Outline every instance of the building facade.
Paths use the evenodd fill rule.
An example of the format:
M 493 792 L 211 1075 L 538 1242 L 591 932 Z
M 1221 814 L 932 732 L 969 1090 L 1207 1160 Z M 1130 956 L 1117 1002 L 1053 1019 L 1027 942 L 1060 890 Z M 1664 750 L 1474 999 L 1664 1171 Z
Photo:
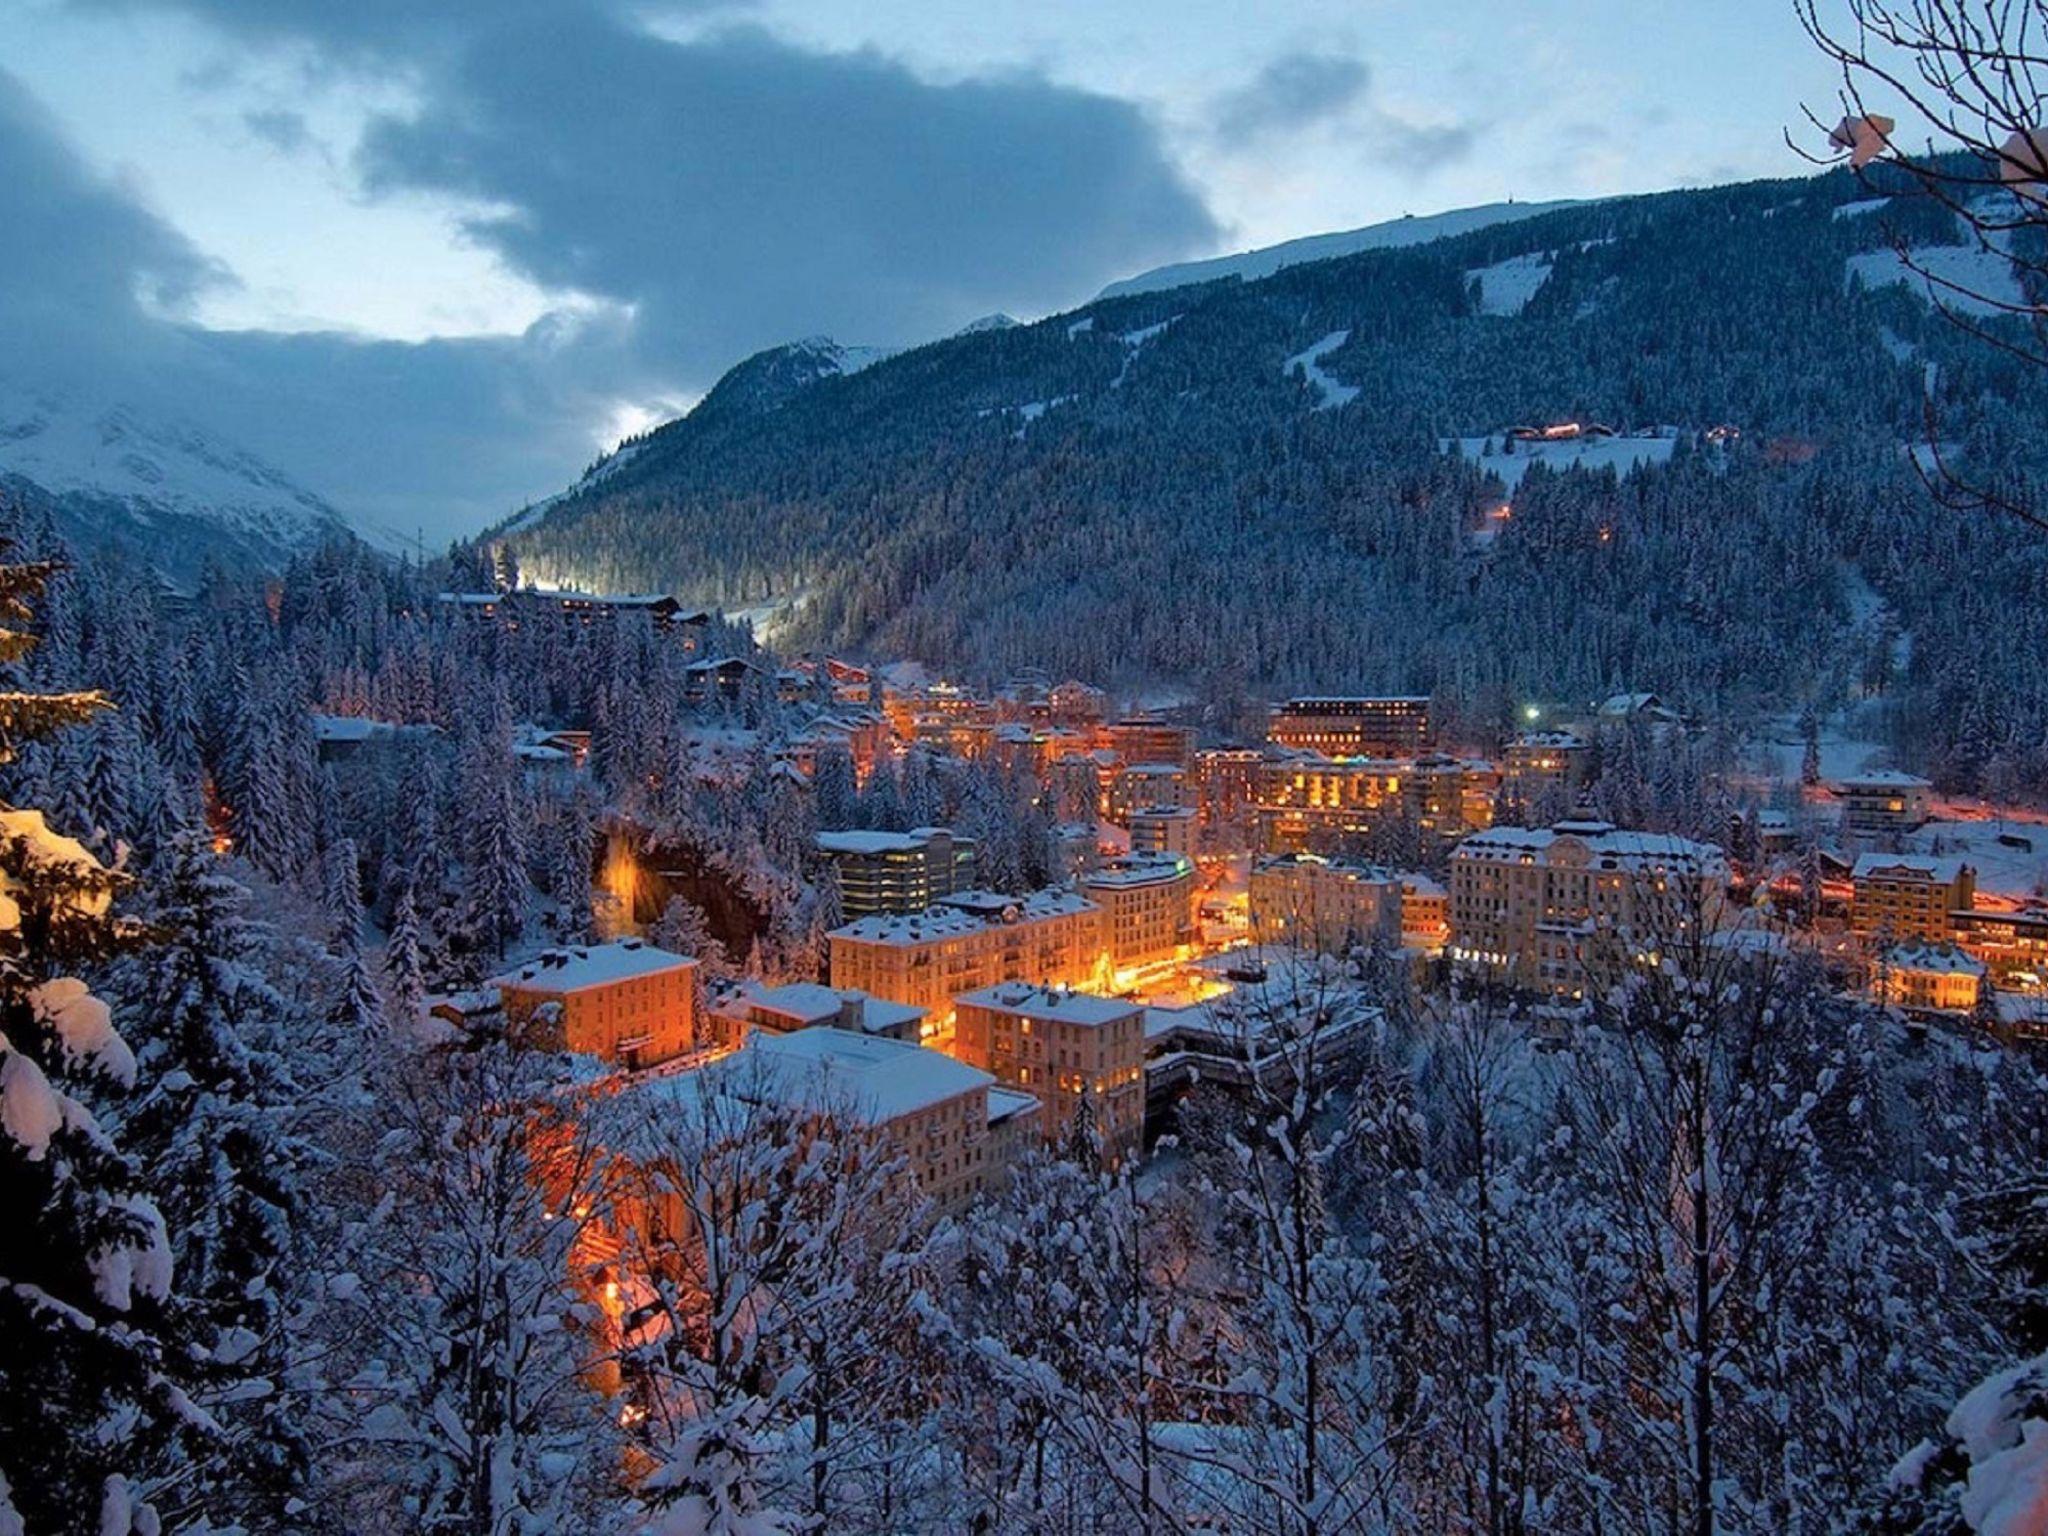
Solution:
M 1294 697 L 1272 709 L 1267 733 L 1274 744 L 1293 749 L 1319 752 L 1332 757 L 1349 756 L 1391 758 L 1412 757 L 1426 752 L 1434 744 L 1428 697 L 1415 696 Z
M 1107 1161 L 1118 1164 L 1140 1151 L 1144 1116 L 1144 1010 L 1139 1004 L 1060 990 L 1008 983 L 958 996 L 953 1053 L 963 1061 L 993 1075 L 997 1082 L 1038 1097 L 1044 1105 L 1040 1123 L 1048 1140 L 1066 1136 L 1086 1101 Z
M 1450 863 L 1450 957 L 1463 973 L 1555 997 L 1574 999 L 1631 965 L 1654 964 L 1662 953 L 1701 939 L 1720 917 L 1728 869 L 1720 847 L 1670 835 L 1622 831 L 1605 822 L 1571 821 L 1549 828 L 1498 827 L 1466 838 L 1453 852 Z
M 1401 943 L 1403 928 L 1403 889 L 1401 877 L 1385 869 L 1354 861 L 1309 854 L 1288 854 L 1256 859 L 1249 876 L 1249 919 L 1254 944 L 1285 944 L 1325 952 L 1339 952 L 1380 939 L 1395 947 Z
M 1173 960 L 1193 939 L 1193 902 L 1195 867 L 1190 859 L 1180 855 L 1136 853 L 1110 861 L 1080 877 L 1080 893 L 1101 912 L 1102 943 L 1116 972 Z
M 1064 986 L 1087 986 L 1111 971 L 1100 907 L 1074 892 L 1044 891 L 1019 898 L 966 892 L 919 914 L 870 916 L 850 923 L 828 934 L 831 985 L 926 1010 L 936 1034 L 951 1027 L 954 996 L 1004 981 L 1026 981 Z
M 697 1014 L 697 961 L 630 939 L 607 945 L 553 949 L 487 983 L 497 991 L 507 1025 L 549 1048 L 581 1053 L 627 1067 L 643 1067 L 669 1060 L 701 1046 Z
M 1843 803 L 1843 827 L 1848 832 L 1865 835 L 1882 835 L 1913 830 L 1928 820 L 1933 787 L 1929 780 L 1903 772 L 1883 769 L 1838 781 L 1834 791 Z
M 978 862 L 976 840 L 957 836 L 945 828 L 925 827 L 908 833 L 862 830 L 820 832 L 815 845 L 833 867 L 843 915 L 851 919 L 878 913 L 920 913 L 947 896 L 975 888 Z
M 1945 946 L 1955 934 L 1955 915 L 1975 905 L 1976 870 L 1959 859 L 1869 852 L 1858 857 L 1852 871 L 1851 931 L 1871 942 L 1884 945 L 1916 943 Z
M 1131 851 L 1137 853 L 1192 855 L 1195 850 L 1198 815 L 1194 809 L 1184 806 L 1155 806 L 1131 810 L 1128 823 Z

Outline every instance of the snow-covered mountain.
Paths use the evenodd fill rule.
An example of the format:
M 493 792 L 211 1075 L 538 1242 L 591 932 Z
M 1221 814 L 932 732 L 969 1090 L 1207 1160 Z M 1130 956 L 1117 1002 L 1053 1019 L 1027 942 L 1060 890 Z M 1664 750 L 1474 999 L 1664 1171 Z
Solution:
M 1249 281 L 1266 277 L 1286 267 L 1374 250 L 1406 247 L 1516 221 L 1575 206 L 1571 200 L 1489 204 L 1424 216 L 1409 216 L 1356 229 L 1309 236 L 1241 253 L 1167 265 L 1107 285 L 1097 297 L 1106 298 L 1159 291 L 1234 276 Z
M 352 533 L 388 548 L 400 542 L 390 532 L 352 522 L 326 500 L 246 449 L 194 424 L 155 417 L 119 401 L 72 389 L 0 378 L 0 486 L 49 509 L 67 538 L 85 547 L 124 547 L 175 580 L 189 577 L 207 558 L 274 568 L 295 551 L 329 537 Z

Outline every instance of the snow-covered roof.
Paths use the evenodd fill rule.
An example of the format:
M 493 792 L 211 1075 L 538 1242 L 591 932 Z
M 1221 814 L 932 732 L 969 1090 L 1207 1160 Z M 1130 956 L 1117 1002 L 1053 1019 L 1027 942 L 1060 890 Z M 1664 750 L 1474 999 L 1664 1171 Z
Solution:
M 1099 869 L 1087 872 L 1080 878 L 1084 889 L 1124 888 L 1167 882 L 1191 875 L 1193 866 L 1185 856 L 1165 853 L 1134 853 L 1120 857 Z
M 815 845 L 824 853 L 846 855 L 870 855 L 891 852 L 912 852 L 924 848 L 929 840 L 929 830 L 911 833 L 855 829 L 819 832 L 815 837 Z
M 625 940 L 609 944 L 546 950 L 531 961 L 491 979 L 488 985 L 500 988 L 561 993 L 610 984 L 696 965 L 695 958 L 680 956 L 638 940 Z
M 1138 1003 L 1068 990 L 1019 982 L 1006 982 L 958 995 L 954 1001 L 1012 1015 L 1097 1027 L 1122 1021 L 1144 1011 Z
M 1837 780 L 1837 789 L 1846 790 L 1868 789 L 1881 791 L 1899 788 L 1932 789 L 1931 780 L 1898 770 L 1869 770 Z
M 876 914 L 861 918 L 832 931 L 827 937 L 873 943 L 910 944 L 942 937 L 971 933 L 1000 924 L 1012 910 L 1020 922 L 1097 910 L 1095 904 L 1070 891 L 1044 890 L 1021 896 L 1000 896 L 986 892 L 957 892 L 943 903 L 918 914 Z M 1002 904 L 994 913 L 972 905 L 982 899 Z
M 786 1102 L 850 1110 L 873 1123 L 884 1123 L 993 1085 L 994 1076 L 918 1044 L 818 1025 L 785 1034 L 756 1034 L 740 1049 L 704 1070 L 716 1074 L 721 1087 L 744 1096 L 762 1090 Z
M 1467 836 L 1452 850 L 1453 861 L 1547 856 L 1560 839 L 1571 839 L 1583 844 L 1597 862 L 1632 865 L 1692 865 L 1706 868 L 1723 860 L 1721 848 L 1672 834 L 1620 830 L 1605 822 L 1567 822 L 1548 828 L 1498 826 Z
M 855 1004 L 863 1030 L 881 1034 L 924 1018 L 926 1009 L 871 996 L 860 991 L 838 989 L 819 983 L 799 982 L 770 987 L 749 980 L 715 1009 L 723 1017 L 742 1021 L 761 1012 L 790 1020 L 797 1027 L 838 1022 L 849 1002 Z
M 1585 748 L 1588 744 L 1584 738 L 1575 732 L 1567 730 L 1525 731 L 1517 733 L 1511 740 L 1510 746 L 1535 749 L 1572 750 Z
M 1024 1114 L 1035 1113 L 1041 1109 L 1040 1101 L 1035 1097 L 1017 1090 L 1000 1086 L 992 1086 L 988 1092 L 988 1121 L 991 1126 L 1003 1123 Z
M 1866 852 L 1857 857 L 1851 877 L 1858 880 L 1877 878 L 1912 878 L 1947 884 L 1955 882 L 1969 866 L 1959 858 L 1875 852 Z
M 1986 974 L 1986 966 L 1955 946 L 1920 943 L 1893 947 L 1886 953 L 1887 962 L 1892 968 L 1942 974 L 1971 974 L 1981 976 Z

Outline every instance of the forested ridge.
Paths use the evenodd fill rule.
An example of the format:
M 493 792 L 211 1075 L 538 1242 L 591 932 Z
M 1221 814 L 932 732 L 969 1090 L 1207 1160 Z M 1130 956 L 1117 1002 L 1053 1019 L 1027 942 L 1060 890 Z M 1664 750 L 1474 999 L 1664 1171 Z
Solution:
M 2048 649 L 2042 550 L 2018 530 L 1936 512 L 1907 452 L 1926 435 L 1922 393 L 1931 377 L 1943 435 L 1975 473 L 2025 470 L 2036 456 L 2043 410 L 2019 363 L 1964 335 L 1907 286 L 1866 288 L 1845 270 L 1856 253 L 1962 241 L 1949 214 L 1907 195 L 1838 212 L 1888 189 L 1841 173 L 1591 204 L 1431 244 L 1289 268 L 1272 277 L 1105 300 L 1031 325 L 959 336 L 835 377 L 767 354 L 739 365 L 690 415 L 642 438 L 629 458 L 505 540 L 529 575 L 603 588 L 662 587 L 731 607 L 803 597 L 780 641 L 919 658 L 990 678 L 1026 663 L 1111 681 L 1188 683 L 1200 691 L 1352 686 L 1427 690 L 1488 720 L 1522 697 L 1584 699 L 1612 686 L 1649 687 L 1700 708 L 1890 694 L 1908 755 L 1945 750 L 1922 726 L 1969 689 L 1986 702 L 1990 751 L 2023 751 L 2048 729 L 2024 659 Z M 1567 418 L 1686 432 L 1669 464 L 1631 474 L 1530 471 L 1496 537 L 1474 540 L 1502 487 L 1445 441 Z M 1533 253 L 1550 273 L 1518 314 L 1486 314 L 1483 268 Z M 1319 368 L 1358 395 L 1335 410 L 1292 358 L 1344 331 Z M 1726 422 L 1741 440 L 1708 450 L 1693 435 Z

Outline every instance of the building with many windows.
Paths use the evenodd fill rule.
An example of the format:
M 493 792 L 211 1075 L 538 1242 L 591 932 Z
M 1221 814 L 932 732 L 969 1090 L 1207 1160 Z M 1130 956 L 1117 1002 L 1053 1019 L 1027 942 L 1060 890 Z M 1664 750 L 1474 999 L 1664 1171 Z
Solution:
M 1877 993 L 1885 1001 L 1914 1012 L 1968 1013 L 1976 1007 L 1987 973 L 1984 964 L 1952 944 L 1916 943 L 1895 946 L 1882 953 L 1874 973 Z
M 1118 972 L 1174 959 L 1193 939 L 1193 902 L 1195 867 L 1191 860 L 1181 855 L 1136 853 L 1112 860 L 1080 877 L 1080 893 L 1101 911 L 1103 946 Z
M 1543 792 L 1554 789 L 1568 794 L 1576 790 L 1584 777 L 1590 753 L 1589 742 L 1574 731 L 1525 731 L 1510 738 L 1503 752 L 1503 783 L 1526 804 L 1531 803 Z
M 1654 964 L 1662 952 L 1697 941 L 1719 919 L 1728 871 L 1721 848 L 1671 835 L 1618 830 L 1609 823 L 1588 820 L 1562 822 L 1551 828 L 1497 827 L 1465 838 L 1452 853 L 1450 864 L 1450 958 L 1464 973 L 1563 998 L 1577 998 L 1630 964 Z
M 1156 715 L 1142 714 L 1126 717 L 1110 723 L 1104 730 L 1106 744 L 1126 763 L 1172 763 L 1185 770 L 1190 767 L 1193 757 L 1193 731 L 1188 727 L 1172 723 Z
M 927 1010 L 935 1033 L 950 1028 L 955 995 L 1009 980 L 1081 987 L 1109 977 L 1112 968 L 1105 941 L 1102 910 L 1092 901 L 1070 891 L 1047 890 L 1016 898 L 983 892 L 958 893 L 920 914 L 877 914 L 850 922 L 828 934 L 831 985 Z
M 1346 756 L 1395 758 L 1419 756 L 1433 745 L 1429 698 L 1417 696 L 1302 697 L 1288 700 L 1271 710 L 1268 737 L 1275 745 L 1337 757 Z
M 1107 1161 L 1117 1164 L 1140 1151 L 1144 1116 L 1144 1009 L 1137 1003 L 1021 984 L 1003 984 L 959 995 L 953 1055 L 991 1075 L 1001 1084 L 1038 1097 L 1044 1107 L 1040 1122 L 1048 1140 L 1066 1136 L 1086 1101 Z
M 721 1043 L 729 1047 L 741 1044 L 752 1031 L 781 1034 L 819 1025 L 917 1043 L 922 1038 L 925 1009 L 805 981 L 772 986 L 748 979 L 712 1004 L 710 1009 Z
M 1447 838 L 1489 825 L 1500 775 L 1490 762 L 1436 755 L 1413 758 L 1332 758 L 1303 752 L 1263 759 L 1254 770 L 1252 792 L 1258 847 L 1265 852 L 1342 852 L 1390 821 L 1406 822 L 1422 832 Z
M 1156 853 L 1190 855 L 1194 852 L 1198 817 L 1194 809 L 1186 806 L 1156 805 L 1131 810 L 1127 821 L 1131 850 L 1135 853 Z
M 1866 853 L 1858 857 L 1852 871 L 1851 930 L 1871 942 L 1888 945 L 1916 942 L 1945 945 L 1953 938 L 1956 913 L 1968 911 L 1975 903 L 1976 870 L 1959 859 L 1900 854 Z
M 815 845 L 833 867 L 843 916 L 854 918 L 880 913 L 920 913 L 946 896 L 975 888 L 977 871 L 977 845 L 975 839 L 957 836 L 945 828 L 925 827 L 907 833 L 867 830 L 828 831 L 816 834 Z
M 1868 836 L 1913 830 L 1923 824 L 1929 817 L 1933 785 L 1922 777 L 1894 770 L 1878 770 L 1839 780 L 1833 788 L 1844 806 L 1843 825 L 1846 831 Z
M 696 961 L 631 938 L 610 944 L 553 949 L 487 983 L 497 994 L 507 1025 L 546 1047 L 590 1055 L 607 1062 L 636 1068 L 665 1061 L 699 1047 Z
M 1127 764 L 1117 769 L 1109 785 L 1106 819 L 1117 825 L 1128 827 L 1131 815 L 1141 808 L 1191 805 L 1192 801 L 1187 768 L 1172 762 L 1139 762 Z
M 1403 887 L 1401 877 L 1383 868 L 1358 862 L 1309 854 L 1289 854 L 1256 859 L 1249 876 L 1249 920 L 1254 944 L 1285 944 L 1326 952 L 1339 952 L 1380 939 L 1395 947 L 1401 943 L 1403 928 Z

